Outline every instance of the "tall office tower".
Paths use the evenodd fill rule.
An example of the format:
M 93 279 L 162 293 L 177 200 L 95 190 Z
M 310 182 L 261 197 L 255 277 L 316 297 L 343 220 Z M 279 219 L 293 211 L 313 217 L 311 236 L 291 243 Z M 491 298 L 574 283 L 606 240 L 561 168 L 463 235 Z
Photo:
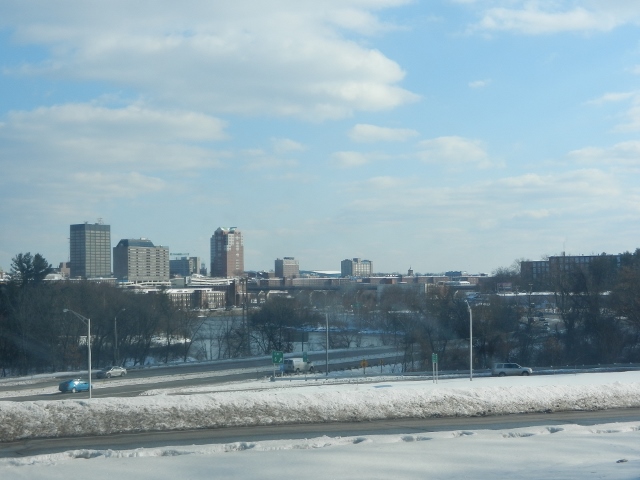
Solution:
M 162 246 L 156 246 L 149 240 L 145 238 L 139 239 L 122 239 L 113 250 L 114 260 L 114 274 L 117 279 L 135 283 L 160 283 L 169 281 L 170 264 L 169 263 L 169 248 Z
M 285 257 L 282 259 L 275 259 L 275 276 L 279 278 L 295 278 L 299 276 L 299 262 L 292 257 Z
M 359 258 L 355 258 L 351 259 L 346 259 L 341 262 L 341 276 L 344 277 L 354 276 L 355 277 L 366 277 L 371 276 L 373 271 L 372 262 L 369 260 L 362 260 Z
M 91 224 L 86 223 L 82 224 L 70 225 L 70 274 L 71 278 L 107 278 L 111 277 L 111 248 L 110 225 L 105 225 L 101 223 Z
M 211 277 L 238 277 L 244 275 L 244 251 L 242 234 L 236 227 L 224 228 L 220 227 L 215 232 L 210 241 L 211 267 Z

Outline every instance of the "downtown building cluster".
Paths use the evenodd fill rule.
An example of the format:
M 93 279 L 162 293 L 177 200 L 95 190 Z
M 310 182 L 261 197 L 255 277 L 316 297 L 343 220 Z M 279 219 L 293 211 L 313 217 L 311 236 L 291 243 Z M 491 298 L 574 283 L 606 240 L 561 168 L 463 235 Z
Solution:
M 130 239 L 122 239 L 112 249 L 110 226 L 102 223 L 86 223 L 70 225 L 70 259 L 67 274 L 71 279 L 103 279 L 112 278 L 120 284 L 168 284 L 172 278 L 184 278 L 195 275 L 208 277 L 206 268 L 199 258 L 180 253 L 170 253 L 169 247 L 156 245 L 148 238 Z M 223 228 L 219 227 L 212 236 L 210 242 L 210 278 L 238 278 L 247 276 L 244 261 L 244 242 L 242 232 L 236 227 Z M 294 279 L 300 277 L 299 261 L 292 257 L 276 258 L 273 275 L 263 273 L 258 277 L 267 278 Z M 371 277 L 373 273 L 373 263 L 369 260 L 354 258 L 341 261 L 340 277 Z
M 246 272 L 244 260 L 244 241 L 242 233 L 237 227 L 218 227 L 210 238 L 210 254 L 209 275 L 205 265 L 199 257 L 181 253 L 171 253 L 169 247 L 155 244 L 148 238 L 122 239 L 112 248 L 110 224 L 84 222 L 86 223 L 70 225 L 70 251 L 69 262 L 60 266 L 61 277 L 70 279 L 108 282 L 140 292 L 156 291 L 161 288 L 177 303 L 188 307 L 217 308 L 224 306 L 238 306 L 247 300 L 247 288 L 253 285 L 268 290 L 284 287 L 319 288 L 335 288 L 356 277 L 371 277 L 373 273 L 372 261 L 357 258 L 342 260 L 340 275 L 336 272 L 323 272 L 319 275 L 301 276 L 298 259 L 287 256 L 276 259 L 273 272 Z
M 321 290 L 342 288 L 347 285 L 358 284 L 360 288 L 378 289 L 391 284 L 413 284 L 424 290 L 429 285 L 450 280 L 448 276 L 416 277 L 410 268 L 407 275 L 392 275 L 374 276 L 373 261 L 359 258 L 344 259 L 340 263 L 340 271 L 313 271 L 301 272 L 298 260 L 289 256 L 275 259 L 273 271 L 246 271 L 244 260 L 244 240 L 242 232 L 236 227 L 218 227 L 210 238 L 210 258 L 209 271 L 200 258 L 183 253 L 171 253 L 169 247 L 154 244 L 149 238 L 121 239 L 112 249 L 110 226 L 100 222 L 92 224 L 87 222 L 70 226 L 70 262 L 60 265 L 61 278 L 107 282 L 139 292 L 164 291 L 177 303 L 192 308 L 215 308 L 244 305 L 248 303 L 261 303 L 274 294 L 285 294 L 288 289 L 316 289 Z
M 192 275 L 206 275 L 206 269 L 198 257 L 190 257 L 183 254 L 172 254 L 181 258 L 172 259 L 169 247 L 155 244 L 148 238 L 130 239 L 122 239 L 112 249 L 110 226 L 100 223 L 90 224 L 86 222 L 70 226 L 70 253 L 67 273 L 69 278 L 74 279 L 96 280 L 113 279 L 119 283 L 128 284 L 168 284 L 172 277 L 186 277 Z M 242 234 L 236 227 L 230 228 L 218 228 L 211 238 L 210 250 L 211 254 L 211 276 L 222 278 L 242 276 L 244 271 L 244 251 Z
M 237 227 L 217 228 L 210 240 L 210 260 L 208 274 L 206 264 L 198 257 L 183 253 L 171 253 L 168 246 L 156 245 L 148 238 L 120 239 L 115 247 L 111 247 L 111 227 L 100 222 L 92 224 L 87 223 L 70 225 L 70 261 L 61 265 L 57 279 L 84 280 L 106 282 L 140 292 L 164 291 L 178 304 L 191 308 L 216 308 L 245 305 L 249 303 L 261 303 L 274 294 L 285 294 L 296 289 L 319 290 L 339 289 L 348 286 L 381 291 L 389 285 L 400 285 L 417 288 L 424 291 L 433 286 L 445 285 L 464 290 L 477 290 L 480 284 L 491 277 L 484 275 L 470 275 L 462 271 L 453 271 L 438 275 L 415 275 L 411 267 L 407 274 L 375 275 L 372 261 L 359 258 L 345 259 L 340 262 L 340 271 L 301 271 L 298 260 L 288 256 L 276 259 L 273 271 L 246 271 L 244 260 L 244 237 Z M 563 254 L 540 261 L 521 261 L 520 277 L 530 292 L 549 289 L 549 282 L 560 272 L 589 265 L 592 261 L 606 257 L 617 268 L 620 264 L 620 255 L 607 255 L 571 256 Z M 498 283 L 495 287 L 499 293 L 512 292 L 512 283 Z
M 211 238 L 211 271 L 217 273 L 219 278 L 206 277 L 206 269 L 198 257 L 193 257 L 180 253 L 172 260 L 168 246 L 155 245 L 149 238 L 122 239 L 112 249 L 110 226 L 100 223 L 90 224 L 87 222 L 70 226 L 70 253 L 68 265 L 61 267 L 61 273 L 72 280 L 83 280 L 113 283 L 124 288 L 130 288 L 139 293 L 146 293 L 162 289 L 176 305 L 187 308 L 220 308 L 236 304 L 242 295 L 239 290 L 241 283 L 235 279 L 237 273 L 244 269 L 244 256 L 241 232 L 234 228 L 230 229 L 218 228 Z M 195 280 L 192 285 L 186 285 L 190 278 Z

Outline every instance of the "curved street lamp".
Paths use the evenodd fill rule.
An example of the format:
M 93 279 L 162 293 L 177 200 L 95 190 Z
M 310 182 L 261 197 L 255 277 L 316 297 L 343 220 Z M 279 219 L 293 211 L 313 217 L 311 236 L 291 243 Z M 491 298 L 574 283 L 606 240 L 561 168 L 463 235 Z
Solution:
M 68 312 L 73 314 L 84 323 L 87 325 L 88 329 L 87 341 L 88 355 L 88 372 L 89 394 L 89 399 L 93 398 L 92 397 L 92 386 L 91 377 L 92 373 L 91 368 L 91 320 L 83 316 L 72 310 L 68 309 L 63 309 L 63 314 Z
M 472 337 L 472 327 L 473 323 L 472 316 L 472 310 L 467 300 L 465 300 L 469 314 L 469 336 L 470 334 L 469 343 L 470 341 L 469 350 L 470 373 L 470 381 L 474 380 L 473 379 L 473 370 Z

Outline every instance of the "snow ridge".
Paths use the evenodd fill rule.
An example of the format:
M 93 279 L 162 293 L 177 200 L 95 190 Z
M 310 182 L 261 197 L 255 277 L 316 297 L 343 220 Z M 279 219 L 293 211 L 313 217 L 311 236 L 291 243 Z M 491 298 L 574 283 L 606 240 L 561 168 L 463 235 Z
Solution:
M 481 379 L 464 388 L 451 388 L 461 382 L 439 383 L 409 381 L 380 384 L 313 385 L 296 388 L 263 388 L 274 384 L 264 380 L 261 388 L 185 395 L 165 394 L 132 398 L 103 398 L 88 400 L 75 400 L 20 402 L 0 402 L 0 441 L 5 442 L 31 438 L 59 437 L 238 426 L 365 421 L 393 418 L 426 418 L 430 417 L 499 415 L 529 412 L 545 412 L 633 407 L 640 407 L 640 382 L 611 381 L 613 374 L 590 374 L 604 376 L 601 383 L 562 385 L 562 378 L 547 379 L 549 384 L 540 384 L 524 379 L 503 384 L 497 379 Z M 254 387 L 260 387 L 260 382 L 253 382 Z

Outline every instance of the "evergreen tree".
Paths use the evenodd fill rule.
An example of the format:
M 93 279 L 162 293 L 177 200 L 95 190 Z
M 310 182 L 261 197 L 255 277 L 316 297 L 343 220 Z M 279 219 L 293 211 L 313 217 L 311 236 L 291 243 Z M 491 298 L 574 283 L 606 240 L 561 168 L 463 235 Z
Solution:
M 17 255 L 12 259 L 11 272 L 12 281 L 23 287 L 30 283 L 39 283 L 47 277 L 53 270 L 52 266 L 48 263 L 44 257 L 38 253 L 33 256 L 28 251 L 25 255 L 21 253 Z

